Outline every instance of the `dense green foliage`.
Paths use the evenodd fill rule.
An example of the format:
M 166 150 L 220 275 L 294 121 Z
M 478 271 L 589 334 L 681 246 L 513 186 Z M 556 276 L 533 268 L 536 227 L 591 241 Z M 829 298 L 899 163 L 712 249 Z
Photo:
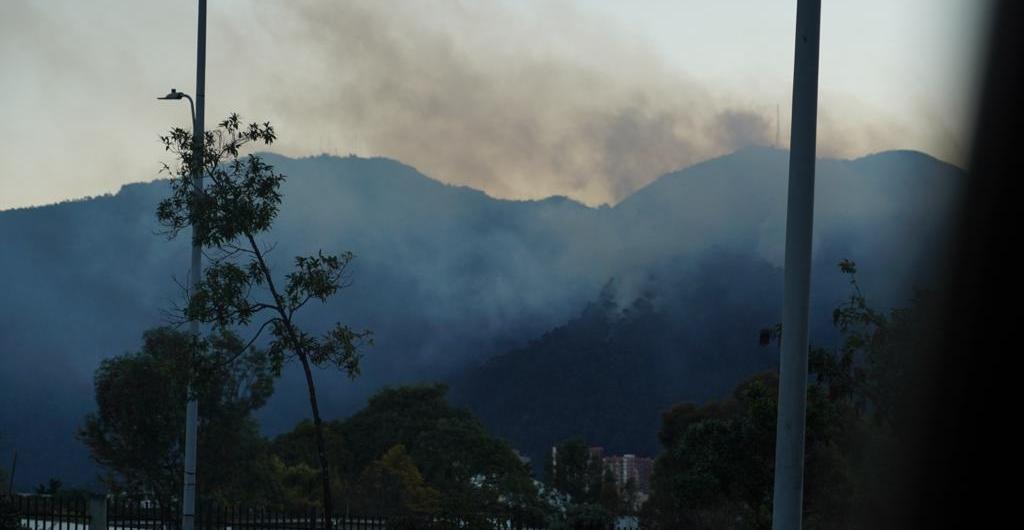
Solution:
M 445 385 L 386 388 L 372 397 L 366 407 L 347 419 L 325 424 L 327 451 L 335 465 L 332 470 L 336 482 L 344 486 L 336 493 L 338 505 L 353 513 L 426 514 L 472 521 L 474 517 L 501 514 L 534 519 L 543 517 L 543 511 L 529 470 L 507 444 L 489 435 L 480 422 L 466 410 L 453 407 L 445 401 Z M 309 449 L 313 432 L 309 422 L 302 422 L 293 431 L 275 438 L 272 451 L 286 467 L 312 466 L 316 459 Z M 473 524 L 487 526 L 482 519 Z M 316 503 L 315 499 L 307 498 L 305 502 Z
M 664 425 L 659 436 L 666 449 L 656 461 L 652 482 L 653 496 L 643 508 L 653 528 L 728 528 L 734 526 L 761 528 L 770 521 L 773 450 L 774 446 L 777 380 L 773 372 L 743 382 L 730 398 L 698 407 L 689 403 L 677 405 L 664 414 Z
M 875 528 L 896 524 L 902 477 L 906 469 L 899 442 L 905 423 L 899 420 L 900 403 L 918 352 L 914 339 L 926 303 L 919 296 L 910 307 L 884 313 L 870 308 L 856 281 L 856 266 L 850 261 L 840 263 L 841 271 L 850 276 L 852 295 L 833 312 L 833 321 L 842 334 L 842 341 L 835 350 L 813 347 L 810 352 L 807 421 L 804 515 L 805 528 Z M 777 372 L 766 372 L 739 385 L 731 397 L 699 406 L 691 403 L 680 403 L 664 413 L 660 439 L 664 449 L 655 464 L 652 497 L 644 508 L 644 519 L 649 528 L 739 528 L 766 529 L 771 527 L 771 504 L 777 401 Z
M 401 443 L 391 448 L 378 459 L 366 466 L 360 474 L 356 485 L 357 491 L 354 497 L 360 505 L 356 507 L 359 513 L 369 514 L 376 513 L 387 513 L 400 516 L 434 514 L 439 510 L 440 494 L 437 490 L 427 485 L 418 468 Z
M 267 356 L 255 352 L 229 363 L 219 364 L 243 344 L 234 336 L 196 345 L 187 335 L 163 328 L 148 332 L 142 351 L 106 360 L 96 374 L 98 412 L 88 415 L 79 435 L 108 473 L 105 478 L 112 491 L 152 497 L 171 507 L 180 488 L 183 404 L 187 385 L 189 348 L 202 347 L 198 363 L 206 368 L 197 392 L 204 415 L 199 429 L 201 497 L 225 503 L 289 510 L 323 508 L 314 427 L 308 420 L 270 441 L 260 436 L 251 415 L 271 391 L 272 369 L 264 364 Z M 542 503 L 528 467 L 505 442 L 492 437 L 468 411 L 450 406 L 445 400 L 445 385 L 386 388 L 372 397 L 366 407 L 347 419 L 323 423 L 333 482 L 342 486 L 333 492 L 335 505 L 349 514 L 417 517 L 430 516 L 488 528 L 496 516 L 537 523 L 546 519 L 548 508 Z M 61 483 L 53 480 L 41 493 L 55 493 Z
M 260 469 L 266 445 L 251 414 L 263 405 L 273 390 L 272 371 L 263 352 L 247 349 L 237 336 L 225 332 L 207 339 L 194 340 L 190 335 L 167 328 L 156 328 L 145 333 L 141 351 L 110 357 L 102 362 L 95 375 L 96 411 L 87 415 L 78 433 L 94 458 L 107 472 L 103 478 L 110 490 L 148 495 L 169 506 L 180 491 L 182 476 L 182 454 L 186 397 L 190 382 L 203 412 L 200 422 L 198 447 L 200 492 L 203 497 L 236 503 L 266 499 L 269 494 L 260 488 L 266 483 Z

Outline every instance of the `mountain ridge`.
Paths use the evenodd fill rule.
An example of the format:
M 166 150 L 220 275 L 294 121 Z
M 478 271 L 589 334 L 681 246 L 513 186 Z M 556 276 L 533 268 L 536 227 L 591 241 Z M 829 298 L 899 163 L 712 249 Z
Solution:
M 746 152 L 769 151 L 788 154 L 788 150 L 769 146 L 751 145 L 726 154 L 711 158 L 662 174 L 636 189 L 613 205 L 607 203 L 591 206 L 564 194 L 557 194 L 541 198 L 531 199 L 504 198 L 491 195 L 484 191 L 467 185 L 448 183 L 423 173 L 416 167 L 387 156 L 367 156 L 349 155 L 345 156 L 325 154 L 298 156 L 294 157 L 270 151 L 261 151 L 253 154 L 290 162 L 319 159 L 340 160 L 354 159 L 365 161 L 381 161 L 395 164 L 413 172 L 425 179 L 445 187 L 470 190 L 478 192 L 495 201 L 529 203 L 556 202 L 567 201 L 588 209 L 614 208 L 635 194 L 664 178 L 669 178 L 700 166 Z M 170 182 L 168 178 L 158 178 L 146 181 L 135 181 L 121 184 L 116 191 L 92 195 L 62 199 L 54 202 L 0 209 L 0 213 L 30 210 L 117 196 L 125 192 L 132 191 L 152 185 Z M 819 158 L 818 161 L 833 161 L 856 162 L 904 155 L 912 155 L 961 172 L 965 169 L 921 151 L 910 149 L 893 149 L 866 154 L 855 158 Z
M 352 249 L 355 284 L 326 306 L 309 307 L 303 322 L 315 331 L 335 320 L 376 330 L 377 346 L 367 353 L 362 377 L 351 383 L 331 372 L 317 372 L 325 418 L 346 416 L 380 385 L 447 379 L 476 362 L 521 347 L 573 318 L 615 277 L 622 303 L 629 304 L 645 289 L 682 284 L 681 296 L 689 296 L 697 281 L 723 289 L 718 296 L 698 294 L 720 309 L 749 295 L 725 287 L 743 284 L 743 264 L 761 263 L 760 282 L 774 282 L 770 270 L 781 263 L 786 156 L 769 151 L 773 164 L 759 164 L 755 155 L 725 156 L 684 171 L 695 178 L 655 179 L 666 189 L 646 192 L 629 205 L 591 207 L 570 199 L 510 200 L 493 198 L 476 189 L 445 184 L 391 158 L 267 157 L 286 176 L 280 218 L 266 240 L 280 242 L 270 259 L 278 266 L 288 266 L 293 255 Z M 167 242 L 154 219 L 155 203 L 167 193 L 166 181 L 122 185 L 115 195 L 0 212 L 0 274 L 11 279 L 0 307 L 0 404 L 0 453 L 19 448 L 19 488 L 57 476 L 69 484 L 88 481 L 95 471 L 72 432 L 92 406 L 92 374 L 101 359 L 138 348 L 143 330 L 166 322 L 162 313 L 179 295 L 173 279 L 187 277 L 189 246 L 186 236 Z M 818 189 L 821 207 L 816 213 L 816 268 L 851 256 L 861 264 L 865 289 L 892 302 L 905 295 L 907 278 L 916 278 L 950 210 L 952 185 L 963 177 L 911 156 L 895 165 L 884 157 L 866 178 L 845 179 L 860 174 L 845 163 L 822 163 Z M 307 409 L 298 372 L 286 368 L 276 394 L 258 416 L 267 434 L 290 429 Z M 740 257 L 719 276 L 701 276 L 701 257 L 713 252 Z M 827 308 L 835 302 L 835 290 L 815 290 L 811 303 Z M 898 187 L 885 174 L 915 174 Z M 717 326 L 722 314 L 709 310 L 700 317 Z M 711 340 L 708 334 L 695 333 L 692 341 Z M 767 294 L 759 312 L 775 303 Z

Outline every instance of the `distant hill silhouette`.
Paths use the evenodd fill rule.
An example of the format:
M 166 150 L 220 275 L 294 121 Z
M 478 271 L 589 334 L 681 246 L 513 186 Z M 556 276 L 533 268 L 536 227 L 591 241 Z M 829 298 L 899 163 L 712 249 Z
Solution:
M 787 152 L 764 148 L 750 148 L 661 177 L 614 207 L 591 208 L 566 198 L 525 201 L 497 200 L 473 189 L 445 185 L 391 159 L 318 157 L 293 159 L 267 154 L 267 160 L 288 176 L 280 219 L 270 240 L 279 242 L 270 259 L 286 267 L 294 255 L 324 250 L 353 250 L 355 285 L 306 317 L 313 328 L 338 320 L 375 329 L 377 342 L 365 360 L 363 377 L 353 383 L 336 373 L 317 373 L 326 418 L 341 417 L 361 406 L 367 395 L 384 384 L 443 379 L 457 381 L 489 359 L 478 372 L 481 381 L 501 382 L 499 366 L 522 353 L 543 377 L 565 380 L 564 401 L 535 411 L 549 416 L 537 425 L 553 425 L 557 413 L 566 432 L 586 430 L 606 406 L 661 402 L 677 396 L 712 397 L 742 372 L 771 363 L 771 353 L 757 348 L 746 327 L 775 322 L 780 300 Z M 92 374 L 102 358 L 138 348 L 142 330 L 165 322 L 165 311 L 180 295 L 173 279 L 187 277 L 188 237 L 169 242 L 157 235 L 153 211 L 169 185 L 161 182 L 126 185 L 115 195 L 0 213 L 0 272 L 7 282 L 0 310 L 0 459 L 19 449 L 18 484 L 26 488 L 56 475 L 70 485 L 89 482 L 96 472 L 73 432 L 93 403 Z M 925 282 L 932 248 L 942 240 L 962 171 L 918 152 L 889 152 L 851 161 L 819 160 L 815 236 L 815 312 L 833 305 L 838 291 L 822 281 L 834 262 L 849 256 L 859 260 L 864 286 L 887 303 L 904 298 L 910 284 Z M 579 314 L 614 277 L 616 307 L 627 307 L 650 291 L 656 312 L 608 325 L 623 338 L 645 326 L 672 327 L 672 332 L 651 333 L 652 341 L 690 340 L 673 348 L 686 354 L 676 359 L 667 347 L 642 344 L 596 347 L 584 331 L 594 312 Z M 308 413 L 299 373 L 287 368 L 275 395 L 259 417 L 270 434 L 290 428 Z M 481 401 L 479 412 L 491 428 L 512 438 L 532 428 L 519 409 L 510 409 L 507 426 L 500 405 Z M 642 411 L 630 435 L 601 442 L 622 449 L 650 438 L 651 411 Z M 650 400 L 615 399 L 655 372 L 662 378 L 643 389 Z M 503 380 L 510 400 L 540 380 Z M 576 377 L 587 363 L 605 370 L 588 378 Z M 613 384 L 600 399 L 590 395 L 595 386 Z M 562 435 L 531 432 L 530 437 Z

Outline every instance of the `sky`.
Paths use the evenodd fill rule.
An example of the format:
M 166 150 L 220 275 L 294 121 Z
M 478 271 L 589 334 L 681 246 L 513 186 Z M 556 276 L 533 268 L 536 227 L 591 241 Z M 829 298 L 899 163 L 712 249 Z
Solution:
M 558 0 L 470 2 L 213 0 L 209 2 L 206 102 L 208 128 L 233 111 L 249 120 L 274 123 L 279 139 L 272 150 L 291 156 L 328 154 L 393 157 L 445 182 L 474 187 L 497 197 L 525 200 L 563 194 L 591 205 L 617 202 L 660 175 L 753 144 L 788 145 L 796 0 L 666 1 Z M 144 0 L 2 0 L 0 10 L 0 210 L 116 192 L 122 184 L 157 179 L 160 162 L 169 161 L 157 138 L 171 126 L 189 126 L 187 103 L 155 100 L 173 87 L 191 94 L 195 92 L 196 2 Z M 822 8 L 818 155 L 851 158 L 889 149 L 914 149 L 961 166 L 967 161 L 974 88 L 990 6 L 987 0 L 824 0 Z

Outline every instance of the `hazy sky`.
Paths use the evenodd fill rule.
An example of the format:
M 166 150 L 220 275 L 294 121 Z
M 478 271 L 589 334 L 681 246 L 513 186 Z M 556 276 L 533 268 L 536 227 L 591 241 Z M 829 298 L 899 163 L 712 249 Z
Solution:
M 298 157 L 322 152 L 394 157 L 446 182 L 469 185 L 499 197 L 533 198 L 562 193 L 590 204 L 613 203 L 660 174 L 751 144 L 775 143 L 777 104 L 781 110 L 781 145 L 787 145 L 796 0 L 556 1 L 448 2 L 211 0 L 208 25 L 207 126 L 234 110 L 249 119 L 274 122 L 280 138 L 276 151 Z M 116 191 L 122 183 L 155 179 L 160 162 L 167 159 L 156 138 L 171 125 L 187 125 L 187 103 L 154 100 L 174 87 L 192 94 L 195 88 L 196 2 L 177 0 L 1 0 L 0 11 L 0 210 Z M 969 137 L 972 83 L 979 61 L 988 2 L 975 0 L 827 0 L 823 1 L 820 81 L 819 154 L 849 158 L 886 149 L 915 148 L 962 166 Z

